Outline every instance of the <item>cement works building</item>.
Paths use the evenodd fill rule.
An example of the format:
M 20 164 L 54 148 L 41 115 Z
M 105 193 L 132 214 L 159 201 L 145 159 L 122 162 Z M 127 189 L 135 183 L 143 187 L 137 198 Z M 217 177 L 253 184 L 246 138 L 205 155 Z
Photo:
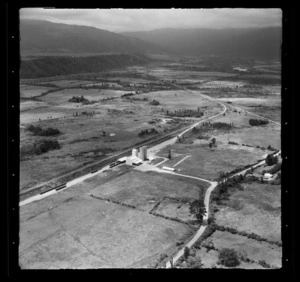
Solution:
M 147 152 L 147 146 L 142 146 L 144 147 L 139 147 L 141 148 L 137 149 L 136 148 L 132 150 L 132 157 L 137 157 L 143 161 L 147 160 L 148 159 Z

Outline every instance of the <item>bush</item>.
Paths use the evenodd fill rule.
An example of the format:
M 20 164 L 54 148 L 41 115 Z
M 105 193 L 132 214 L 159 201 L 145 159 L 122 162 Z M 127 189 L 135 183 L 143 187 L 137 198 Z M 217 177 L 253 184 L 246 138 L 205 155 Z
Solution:
M 69 102 L 80 103 L 89 103 L 90 101 L 82 96 L 73 96 L 72 98 L 68 100 Z
M 265 171 L 265 173 L 269 173 L 273 174 L 279 171 L 280 169 L 281 171 L 281 163 L 277 163 L 274 167 L 269 170 Z
M 40 135 L 43 136 L 52 136 L 57 135 L 61 132 L 57 129 L 51 128 L 50 127 L 44 130 L 42 130 Z
M 170 116 L 179 117 L 201 117 L 205 114 L 204 113 L 198 110 L 185 109 L 183 110 L 176 110 L 173 112 L 171 112 L 167 111 L 166 115 Z
M 265 161 L 266 161 L 266 165 L 269 166 L 274 165 L 272 164 L 277 164 L 278 162 L 278 157 L 276 156 L 271 155 L 273 154 L 268 154 Z
M 147 130 L 149 129 L 141 130 L 138 134 L 138 136 L 141 137 L 145 135 L 159 134 L 158 133 L 158 131 L 154 128 L 151 129 Z
M 193 258 L 189 258 L 187 262 L 187 266 L 192 269 L 197 269 L 202 268 L 203 265 L 202 262 L 201 258 L 197 257 L 198 258 L 194 257 L 191 257 Z
M 215 218 L 213 217 L 209 217 L 207 221 L 208 226 L 209 225 L 215 223 Z
M 267 124 L 270 122 L 267 120 L 251 119 L 249 119 L 249 124 L 252 126 L 258 126 Z
M 234 267 L 239 265 L 240 263 L 240 261 L 237 252 L 233 249 L 225 248 L 220 251 L 218 259 L 218 263 L 219 263 L 225 266 L 230 267 Z
M 159 260 L 160 262 L 164 260 L 164 259 L 168 257 L 167 254 L 164 253 L 160 255 Z
M 190 253 L 190 249 L 186 246 L 185 245 L 184 252 L 184 258 L 187 259 L 189 257 Z
M 158 101 L 154 100 L 152 101 L 148 104 L 156 106 L 160 104 Z
M 259 264 L 263 267 L 268 268 L 270 268 L 270 265 L 268 264 L 263 260 L 259 260 L 258 263 Z
M 35 152 L 36 154 L 40 154 L 45 153 L 51 150 L 60 149 L 60 146 L 57 140 L 43 140 L 41 143 L 35 144 Z
M 51 136 L 55 135 L 60 134 L 60 131 L 57 129 L 52 128 L 50 127 L 46 129 L 43 129 L 39 126 L 28 125 L 27 130 L 31 132 L 35 135 L 40 136 Z

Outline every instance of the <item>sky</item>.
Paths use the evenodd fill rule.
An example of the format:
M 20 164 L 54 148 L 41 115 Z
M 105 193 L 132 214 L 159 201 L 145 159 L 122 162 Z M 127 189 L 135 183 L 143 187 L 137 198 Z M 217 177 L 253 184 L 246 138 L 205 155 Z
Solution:
M 240 8 L 230 9 L 226 8 L 222 9 L 56 9 L 34 8 L 24 8 L 20 10 L 20 19 L 32 19 L 47 20 L 52 22 L 90 26 L 115 32 L 142 31 L 164 28 L 236 28 L 259 27 L 281 26 L 282 17 L 282 13 L 281 9 L 258 9 Z

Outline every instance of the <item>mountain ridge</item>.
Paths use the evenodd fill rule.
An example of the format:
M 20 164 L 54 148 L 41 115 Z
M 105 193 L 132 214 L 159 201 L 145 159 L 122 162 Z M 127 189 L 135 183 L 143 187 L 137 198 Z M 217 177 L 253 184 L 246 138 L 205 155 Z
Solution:
M 270 59 L 279 59 L 281 52 L 280 48 L 281 44 L 281 27 L 262 27 L 260 28 L 225 28 L 221 29 L 209 28 L 203 28 L 181 29 L 171 28 L 157 29 L 149 31 L 123 32 L 122 34 L 129 36 L 138 38 L 148 42 L 163 46 L 165 48 L 177 52 L 182 55 L 229 55 L 239 57 L 250 57 Z
M 66 54 L 71 53 L 92 53 L 96 54 L 107 53 L 138 53 L 142 54 L 153 53 L 159 53 L 157 54 L 167 53 L 168 51 L 161 47 L 133 37 L 129 37 L 124 35 L 93 27 L 80 25 L 74 25 L 55 23 L 49 21 L 24 19 L 20 21 L 20 30 L 21 42 L 20 40 L 21 55 L 29 53 L 31 54 L 61 52 Z

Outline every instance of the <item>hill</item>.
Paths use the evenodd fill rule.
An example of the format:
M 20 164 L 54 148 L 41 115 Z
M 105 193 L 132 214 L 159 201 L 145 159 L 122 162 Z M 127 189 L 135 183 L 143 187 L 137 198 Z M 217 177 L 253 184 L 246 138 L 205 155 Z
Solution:
M 39 20 L 23 20 L 20 21 L 20 33 L 21 39 L 20 44 L 21 56 L 23 57 L 27 55 L 36 55 L 63 54 L 67 55 L 76 53 L 81 54 L 120 53 L 135 53 L 146 54 L 150 53 L 157 54 L 163 54 L 167 52 L 163 47 L 135 38 L 122 35 L 88 26 L 69 25 Z
M 119 54 L 113 54 L 111 55 L 90 56 L 80 57 L 62 56 L 56 57 L 50 56 L 38 57 L 31 59 L 21 60 L 20 78 L 34 78 L 47 77 L 72 74 L 81 73 L 97 72 L 110 69 L 121 68 L 133 65 L 141 65 L 149 63 L 150 59 L 143 55 Z
M 261 59 L 273 59 L 280 60 L 281 52 L 281 28 L 277 27 L 271 27 L 267 28 L 255 28 L 233 29 L 210 29 L 206 28 L 196 29 L 161 29 L 149 31 L 133 32 L 122 33 L 128 36 L 135 37 L 153 44 L 158 44 L 165 48 L 182 55 L 191 55 L 195 56 L 202 55 L 211 55 L 243 57 L 249 57 Z

